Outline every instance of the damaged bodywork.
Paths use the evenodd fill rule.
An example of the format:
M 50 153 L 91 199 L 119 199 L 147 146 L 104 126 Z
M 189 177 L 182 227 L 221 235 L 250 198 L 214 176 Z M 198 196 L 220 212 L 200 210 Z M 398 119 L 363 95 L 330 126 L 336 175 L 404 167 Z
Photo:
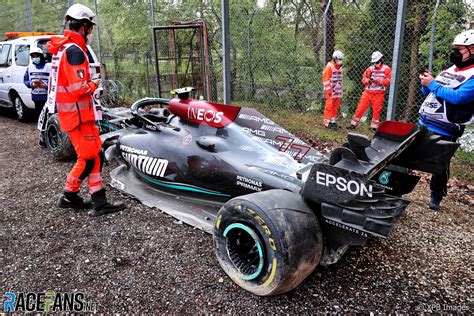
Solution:
M 111 172 L 112 186 L 138 199 L 147 206 L 156 207 L 186 223 L 213 234 L 217 259 L 227 274 L 240 286 L 256 295 L 273 295 L 291 290 L 304 280 L 318 264 L 327 265 L 337 262 L 351 245 L 364 245 L 370 236 L 387 238 L 409 203 L 401 196 L 412 191 L 419 179 L 410 173 L 413 169 L 434 173 L 454 154 L 459 144 L 444 141 L 414 124 L 390 121 L 382 123 L 372 139 L 359 134 L 349 134 L 347 143 L 336 149 L 327 157 L 254 109 L 220 104 L 188 98 L 191 89 L 179 89 L 174 99 L 148 98 L 137 101 L 130 107 L 130 113 L 138 128 L 126 128 L 102 135 L 104 142 L 111 145 L 106 152 L 106 159 L 120 162 Z M 154 105 L 161 106 L 152 110 L 144 110 Z

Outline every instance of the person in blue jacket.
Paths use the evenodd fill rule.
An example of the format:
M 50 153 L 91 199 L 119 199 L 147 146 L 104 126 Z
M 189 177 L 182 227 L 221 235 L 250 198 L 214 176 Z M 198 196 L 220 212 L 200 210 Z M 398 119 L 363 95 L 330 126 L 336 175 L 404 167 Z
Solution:
M 456 36 L 453 42 L 454 48 L 450 55 L 450 61 L 454 65 L 443 71 L 435 78 L 428 71 L 419 76 L 422 87 L 422 92 L 427 96 L 420 109 L 420 113 L 419 124 L 427 127 L 429 131 L 441 136 L 442 139 L 455 142 L 463 133 L 466 125 L 469 125 L 473 121 L 474 105 L 474 30 L 468 30 Z M 430 182 L 431 198 L 429 204 L 429 208 L 433 210 L 439 210 L 441 201 L 447 194 L 447 184 L 449 177 L 449 161 L 441 174 L 433 174 Z
M 41 49 L 37 47 L 33 47 L 30 51 L 31 62 L 26 71 L 24 77 L 24 84 L 31 89 L 31 93 L 32 101 L 34 102 L 36 110 L 42 114 L 45 111 L 42 111 L 47 99 L 49 76 L 51 68 L 51 64 L 46 62 L 45 58 Z M 46 122 L 45 117 L 40 114 L 38 125 L 38 129 L 40 129 L 40 139 L 39 143 L 41 146 L 45 146 L 42 130 L 44 130 Z

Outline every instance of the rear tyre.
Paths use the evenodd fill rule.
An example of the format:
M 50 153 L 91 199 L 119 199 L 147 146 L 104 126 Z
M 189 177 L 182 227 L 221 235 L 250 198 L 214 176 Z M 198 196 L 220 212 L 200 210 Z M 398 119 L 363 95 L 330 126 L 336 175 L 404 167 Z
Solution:
M 68 134 L 61 131 L 59 121 L 57 114 L 52 114 L 49 118 L 47 122 L 45 134 L 45 140 L 46 146 L 49 152 L 58 160 L 71 160 L 76 156 L 75 151 L 70 141 Z
M 30 120 L 32 117 L 34 111 L 31 110 L 27 108 L 19 96 L 18 95 L 14 97 L 14 108 L 15 114 L 17 119 L 22 122 L 26 122 Z
M 291 290 L 300 284 L 315 268 L 319 263 L 323 246 L 322 235 L 319 223 L 314 213 L 304 202 L 300 195 L 283 190 L 269 190 L 235 198 L 227 202 L 218 212 L 213 234 L 215 252 L 219 263 L 229 277 L 238 285 L 251 293 L 261 296 L 269 296 L 284 293 Z

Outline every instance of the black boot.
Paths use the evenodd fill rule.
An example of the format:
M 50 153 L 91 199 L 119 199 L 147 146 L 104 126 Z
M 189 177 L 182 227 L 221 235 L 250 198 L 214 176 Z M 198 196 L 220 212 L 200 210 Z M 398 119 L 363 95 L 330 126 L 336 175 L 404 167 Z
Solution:
M 85 200 L 77 194 L 79 193 L 77 192 L 71 192 L 65 191 L 61 197 L 58 203 L 58 207 L 62 208 L 83 209 L 90 209 L 92 206 L 91 200 L 87 199 Z
M 338 127 L 337 123 L 332 122 L 330 123 L 329 124 L 329 129 L 333 129 L 331 130 L 337 131 L 339 129 L 339 125 Z
M 429 207 L 431 210 L 438 211 L 440 208 L 440 203 L 442 199 L 442 197 L 440 197 L 437 195 L 432 193 L 431 196 L 430 202 L 429 203 Z
M 120 211 L 126 208 L 125 204 L 121 202 L 113 203 L 109 203 L 106 198 L 105 189 L 102 189 L 92 194 L 91 198 L 92 198 L 93 209 L 90 213 L 90 216 L 99 216 Z
M 351 124 L 347 126 L 347 129 L 350 130 L 354 130 L 358 127 L 355 125 Z

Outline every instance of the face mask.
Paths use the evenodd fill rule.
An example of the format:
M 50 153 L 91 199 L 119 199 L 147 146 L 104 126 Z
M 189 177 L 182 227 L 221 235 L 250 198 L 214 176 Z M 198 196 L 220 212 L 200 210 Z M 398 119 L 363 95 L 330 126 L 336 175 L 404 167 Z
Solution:
M 36 57 L 32 58 L 32 60 L 33 64 L 37 64 L 36 65 L 40 63 L 41 59 L 40 57 Z
M 342 65 L 342 60 L 337 60 L 335 61 L 337 65 Z
M 91 45 L 93 38 L 93 27 L 87 28 L 87 26 L 84 26 L 85 31 L 86 35 L 85 34 L 86 38 L 85 40 L 86 44 L 87 45 Z
M 376 67 L 379 67 L 381 64 L 381 62 L 379 62 L 372 64 Z
M 91 44 L 93 40 L 93 35 L 92 33 L 88 35 L 87 38 L 86 44 L 88 45 L 92 45 Z
M 450 54 L 449 59 L 455 66 L 459 68 L 463 68 L 472 65 L 474 62 L 474 55 L 470 54 L 470 57 L 465 61 L 463 61 L 463 56 L 459 51 L 458 49 L 454 48 Z
M 450 62 L 454 63 L 457 66 L 462 63 L 463 55 L 457 50 L 459 49 L 454 48 L 450 54 L 449 58 Z

